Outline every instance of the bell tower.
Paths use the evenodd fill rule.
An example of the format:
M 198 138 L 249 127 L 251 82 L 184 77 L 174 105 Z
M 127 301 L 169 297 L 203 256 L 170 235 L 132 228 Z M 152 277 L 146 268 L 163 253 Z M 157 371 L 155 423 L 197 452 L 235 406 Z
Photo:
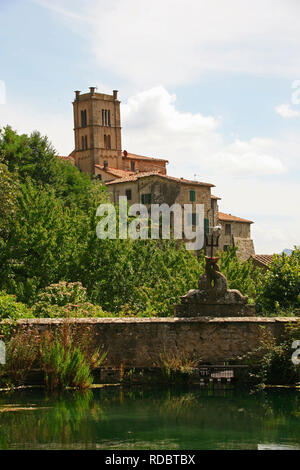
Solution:
M 92 176 L 95 172 L 94 168 L 95 164 L 104 165 L 115 168 L 122 168 L 121 128 L 120 111 L 120 102 L 118 99 L 118 91 L 114 90 L 112 95 L 104 94 L 95 92 L 95 87 L 90 87 L 90 93 L 83 94 L 79 91 L 75 91 L 75 100 L 73 101 L 74 121 L 75 147 L 74 156 L 76 165 L 80 170 L 90 174 Z

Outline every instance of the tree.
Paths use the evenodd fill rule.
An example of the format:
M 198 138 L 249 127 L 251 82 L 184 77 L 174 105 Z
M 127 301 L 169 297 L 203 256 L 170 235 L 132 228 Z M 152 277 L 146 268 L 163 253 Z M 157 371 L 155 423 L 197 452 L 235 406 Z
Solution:
M 281 255 L 274 255 L 273 259 L 264 277 L 264 282 L 259 297 L 258 302 L 262 310 L 268 312 L 273 312 L 277 310 L 294 308 L 300 306 L 300 249 L 295 248 L 291 255 L 289 256 L 284 253 Z

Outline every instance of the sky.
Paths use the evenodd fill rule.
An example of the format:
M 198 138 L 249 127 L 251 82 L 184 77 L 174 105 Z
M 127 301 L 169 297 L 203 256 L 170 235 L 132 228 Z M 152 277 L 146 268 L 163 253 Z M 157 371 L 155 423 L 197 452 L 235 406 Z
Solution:
M 256 253 L 261 254 L 277 253 L 300 244 L 300 77 L 300 30 L 299 26 L 300 0 L 147 0 L 0 0 L 0 127 L 9 124 L 20 133 L 38 130 L 49 138 L 60 155 L 68 155 L 74 147 L 72 104 L 75 89 L 87 93 L 89 86 L 96 86 L 99 92 L 109 92 L 117 88 L 121 102 L 122 147 L 132 153 L 169 159 L 168 174 L 216 184 L 212 193 L 222 198 L 219 202 L 220 211 L 253 220 L 252 231 Z

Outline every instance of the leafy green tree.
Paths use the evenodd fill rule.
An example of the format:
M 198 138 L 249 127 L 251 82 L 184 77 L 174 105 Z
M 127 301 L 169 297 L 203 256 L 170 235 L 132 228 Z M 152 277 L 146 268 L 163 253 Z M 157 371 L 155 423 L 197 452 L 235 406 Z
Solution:
M 281 255 L 274 255 L 272 262 L 264 276 L 264 281 L 259 294 L 258 303 L 263 312 L 275 312 L 283 309 L 300 308 L 300 250 L 296 247 L 290 256 L 289 256 L 284 253 Z
M 84 224 L 84 218 L 77 210 L 64 207 L 56 197 L 53 190 L 40 189 L 29 181 L 21 186 L 16 213 L 14 221 L 11 225 L 8 240 L 0 249 L 0 282 L 5 290 L 16 293 L 20 301 L 32 303 L 38 290 L 62 279 L 68 278 L 69 274 L 76 263 L 77 245 L 80 241 L 80 223 Z
M 18 187 L 17 182 L 13 175 L 9 172 L 8 167 L 4 164 L 0 162 L 0 236 L 3 237 L 6 235 L 9 225 L 10 218 L 14 216 L 15 210 L 15 201 L 17 189 Z

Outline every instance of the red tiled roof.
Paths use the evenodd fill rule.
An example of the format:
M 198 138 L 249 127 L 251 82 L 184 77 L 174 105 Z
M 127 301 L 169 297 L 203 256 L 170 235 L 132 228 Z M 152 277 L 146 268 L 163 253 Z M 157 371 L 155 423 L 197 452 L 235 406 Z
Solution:
M 59 155 L 56 157 L 64 160 L 66 160 L 73 161 L 74 163 L 74 158 L 71 153 L 69 156 L 63 156 Z
M 254 222 L 250 220 L 237 217 L 230 214 L 227 214 L 220 212 L 218 213 L 218 217 L 220 221 L 241 222 L 248 223 L 252 224 Z
M 110 167 L 104 167 L 103 165 L 95 164 L 95 167 L 103 171 L 119 178 L 123 178 L 134 174 L 134 172 L 127 170 L 118 169 Z
M 258 255 L 252 255 L 251 259 L 252 258 L 257 261 L 267 266 L 271 263 L 274 255 L 260 255 L 256 254 Z
M 106 183 L 107 184 L 116 184 L 125 182 L 130 181 L 136 181 L 141 178 L 152 176 L 156 176 L 172 181 L 178 182 L 182 184 L 195 185 L 210 187 L 212 187 L 215 185 L 208 183 L 189 180 L 182 178 L 170 177 L 172 176 L 164 175 L 162 174 L 157 171 L 150 171 L 148 172 L 141 172 L 130 175 L 123 178 L 119 178 L 113 181 Z
M 162 162 L 169 163 L 168 160 L 163 159 L 159 158 L 143 156 L 131 153 L 125 151 L 123 152 L 123 156 L 124 160 L 126 158 L 134 160 L 146 160 L 157 161 Z M 124 152 L 126 152 L 126 156 L 125 154 Z

